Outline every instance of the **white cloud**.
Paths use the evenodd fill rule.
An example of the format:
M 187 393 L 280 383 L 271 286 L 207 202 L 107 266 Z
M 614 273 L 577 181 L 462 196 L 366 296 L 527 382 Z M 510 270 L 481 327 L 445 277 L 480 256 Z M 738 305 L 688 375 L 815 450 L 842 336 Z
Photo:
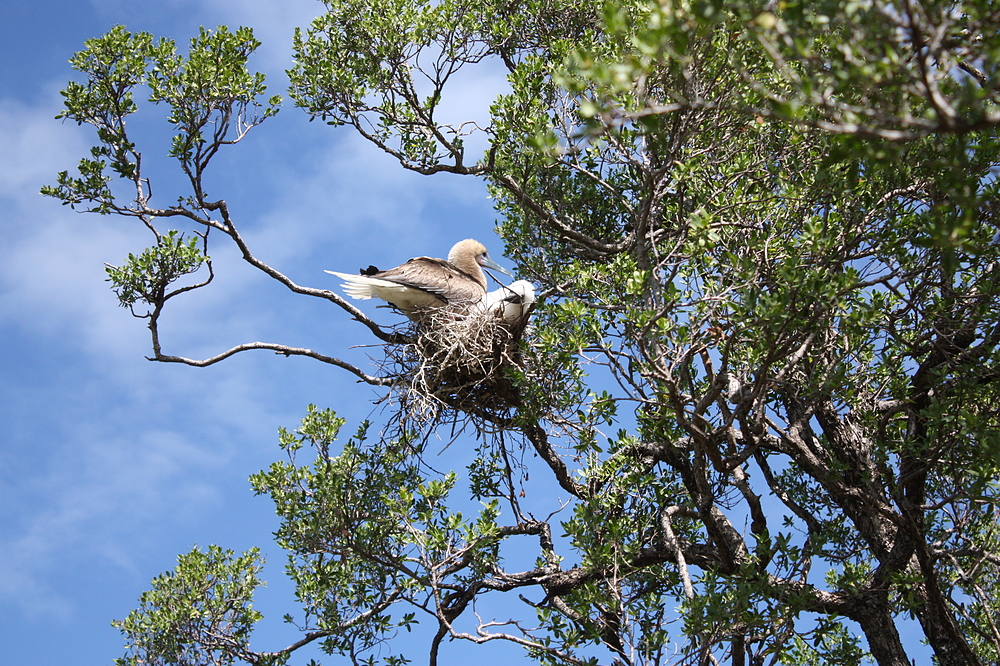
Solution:
M 312 131 L 336 133 L 336 140 L 318 138 L 329 147 L 307 166 L 295 164 L 271 170 L 269 176 L 282 182 L 282 196 L 268 211 L 262 211 L 261 219 L 251 236 L 256 246 L 264 249 L 277 261 L 294 254 L 307 252 L 317 243 L 340 248 L 350 255 L 348 248 L 370 248 L 382 256 L 408 256 L 418 247 L 425 246 L 430 233 L 423 228 L 428 205 L 437 197 L 446 197 L 470 203 L 478 194 L 485 202 L 485 188 L 476 181 L 425 177 L 403 170 L 397 162 L 347 130 L 309 126 Z
M 8 100 L 0 100 L 0 199 L 4 207 L 3 234 L 5 242 L 0 247 L 0 321 L 26 332 L 63 336 L 67 345 L 135 352 L 134 340 L 118 326 L 121 313 L 107 306 L 115 302 L 107 287 L 102 262 L 119 260 L 135 245 L 137 234 L 123 225 L 94 224 L 95 217 L 76 214 L 53 199 L 39 195 L 41 185 L 55 182 L 57 171 L 75 168 L 76 161 L 88 151 L 85 130 L 52 120 L 58 105 L 48 98 L 41 105 L 33 107 Z
M 40 198 L 38 192 L 43 184 L 54 183 L 57 170 L 65 169 L 76 162 L 86 149 L 83 132 L 78 130 L 73 123 L 62 123 L 53 119 L 61 109 L 61 103 L 55 95 L 48 95 L 39 106 L 29 106 L 15 100 L 7 99 L 0 100 L 0 155 L 4 156 L 0 164 L 0 195 L 14 200 L 20 205 L 29 205 Z
M 221 454 L 184 440 L 177 433 L 153 430 L 144 433 L 136 440 L 122 438 L 115 427 L 73 429 L 63 434 L 71 438 L 60 448 L 61 456 L 47 459 L 48 468 L 15 483 L 3 493 L 20 508 L 33 507 L 0 541 L 0 600 L 18 603 L 29 615 L 51 614 L 61 621 L 81 609 L 46 580 L 71 562 L 88 561 L 93 569 L 101 559 L 127 570 L 135 570 L 134 561 L 159 535 L 147 531 L 150 524 L 165 532 L 194 511 L 204 511 L 219 503 L 219 489 L 209 478 L 231 455 Z M 202 470 L 201 474 L 191 474 L 192 469 Z
M 213 27 L 217 24 L 224 24 L 233 29 L 239 26 L 252 27 L 255 37 L 262 43 L 256 55 L 262 62 L 256 60 L 254 65 L 269 74 L 278 74 L 292 65 L 291 52 L 292 36 L 296 27 L 306 28 L 313 18 L 325 11 L 323 4 L 316 0 L 283 0 L 279 2 L 262 2 L 258 0 L 211 0 L 202 4 L 199 12 L 205 17 L 206 27 Z

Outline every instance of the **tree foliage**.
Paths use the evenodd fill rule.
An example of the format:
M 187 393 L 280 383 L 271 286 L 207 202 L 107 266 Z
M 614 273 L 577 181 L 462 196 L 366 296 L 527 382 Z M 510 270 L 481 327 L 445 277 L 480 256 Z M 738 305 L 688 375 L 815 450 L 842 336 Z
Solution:
M 154 579 L 153 589 L 140 596 L 140 607 L 123 620 L 113 622 L 129 640 L 129 653 L 125 658 L 116 660 L 116 664 L 174 664 L 179 666 L 228 665 L 237 660 L 258 659 L 249 649 L 249 638 L 255 623 L 263 617 L 251 606 L 253 591 L 261 584 L 257 576 L 263 566 L 256 548 L 235 558 L 233 552 L 211 545 L 206 552 L 195 547 L 190 553 L 179 556 L 177 568 Z
M 496 201 L 499 231 L 521 274 L 544 289 L 518 364 L 508 370 L 516 398 L 492 409 L 445 397 L 442 414 L 479 427 L 477 459 L 463 474 L 435 472 L 402 414 L 394 436 L 333 444 L 343 420 L 311 407 L 300 431 L 280 435 L 288 460 L 252 478 L 255 491 L 272 496 L 283 523 L 278 535 L 304 612 L 302 641 L 276 652 L 251 652 L 237 639 L 231 648 L 187 632 L 184 646 L 254 663 L 283 659 L 313 640 L 356 663 L 405 663 L 390 640 L 402 629 L 430 622 L 430 664 L 446 639 L 514 642 L 545 664 L 910 664 L 899 622 L 914 617 L 938 664 L 987 664 L 1000 660 L 998 515 L 1000 456 L 1000 222 L 997 218 L 1000 110 L 1000 8 L 982 1 L 636 2 L 329 0 L 325 13 L 295 36 L 290 98 L 311 117 L 352 128 L 413 171 L 481 176 Z M 148 302 L 155 360 L 205 365 L 254 347 L 312 356 L 392 391 L 399 377 L 370 375 L 333 357 L 279 345 L 247 344 L 202 361 L 161 354 L 156 326 L 165 300 L 211 279 L 166 293 L 166 286 L 202 265 L 211 229 L 234 241 L 247 261 L 294 291 L 337 304 L 390 347 L 413 339 L 381 328 L 332 292 L 299 286 L 251 254 L 222 200 L 208 200 L 201 180 L 212 156 L 278 109 L 245 60 L 257 44 L 248 30 L 203 32 L 183 58 L 169 42 L 115 28 L 71 60 L 88 82 L 68 85 L 64 117 L 97 127 L 99 143 L 72 178 L 65 171 L 45 193 L 87 210 L 137 217 L 155 233 L 157 246 L 109 272 L 122 303 Z M 178 133 L 170 150 L 190 188 L 173 206 L 153 209 L 139 153 L 124 127 L 143 83 L 152 103 L 166 103 Z M 510 88 L 492 102 L 490 126 L 442 123 L 438 113 L 460 69 L 504 66 Z M 181 596 L 144 606 L 121 625 L 131 647 L 124 663 L 170 663 L 177 648 L 147 638 L 171 629 Z M 528 452 L 567 500 L 525 509 L 521 492 L 531 488 Z M 201 247 L 158 227 L 175 216 L 195 224 Z M 475 132 L 489 139 L 484 156 L 467 155 L 464 139 Z M 137 192 L 125 203 L 113 193 L 108 169 Z M 537 558 L 526 570 L 509 563 L 511 547 Z M 255 571 L 252 558 L 218 565 Z M 521 608 L 489 604 L 515 595 Z M 312 463 L 297 460 L 306 447 L 316 450 Z

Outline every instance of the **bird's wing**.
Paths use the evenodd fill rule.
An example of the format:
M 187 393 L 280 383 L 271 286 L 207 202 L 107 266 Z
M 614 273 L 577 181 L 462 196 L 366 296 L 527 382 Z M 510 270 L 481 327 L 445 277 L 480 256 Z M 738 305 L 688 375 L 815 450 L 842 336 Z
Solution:
M 390 281 L 437 295 L 445 302 L 450 303 L 475 302 L 482 298 L 485 290 L 474 277 L 462 271 L 446 260 L 418 256 L 395 268 L 378 273 L 376 278 Z

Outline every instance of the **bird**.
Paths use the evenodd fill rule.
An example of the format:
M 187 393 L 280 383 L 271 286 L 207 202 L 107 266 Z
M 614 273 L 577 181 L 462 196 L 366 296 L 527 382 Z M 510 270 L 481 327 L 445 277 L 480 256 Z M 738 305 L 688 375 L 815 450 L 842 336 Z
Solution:
M 324 271 L 344 280 L 345 293 L 355 299 L 367 300 L 374 297 L 385 301 L 407 315 L 412 315 L 421 309 L 448 306 L 470 307 L 481 301 L 486 294 L 487 280 L 482 268 L 494 269 L 513 278 L 512 274 L 493 261 L 483 243 L 467 238 L 455 244 L 450 251 L 447 260 L 428 257 L 415 257 L 394 268 L 380 271 L 372 265 L 362 270 L 360 275 L 348 274 L 332 271 Z
M 535 301 L 535 295 L 534 286 L 526 280 L 518 280 L 507 286 L 502 286 L 498 289 L 488 293 L 473 307 L 472 312 L 487 312 L 501 315 L 503 320 L 507 324 L 516 324 L 526 317 Z

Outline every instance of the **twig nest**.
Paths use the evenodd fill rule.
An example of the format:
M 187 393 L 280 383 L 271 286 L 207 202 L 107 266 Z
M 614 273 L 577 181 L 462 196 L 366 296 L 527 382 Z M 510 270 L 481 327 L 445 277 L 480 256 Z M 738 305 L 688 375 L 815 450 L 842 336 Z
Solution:
M 519 399 L 505 371 L 511 366 L 520 367 L 522 362 L 519 346 L 533 306 L 533 300 L 514 315 L 508 301 L 496 300 L 490 307 L 454 308 L 426 308 L 413 314 L 412 344 L 386 347 L 389 359 L 395 366 L 399 378 L 400 398 L 412 418 L 420 420 L 434 420 L 443 407 L 473 413 L 498 413 L 515 406 Z

